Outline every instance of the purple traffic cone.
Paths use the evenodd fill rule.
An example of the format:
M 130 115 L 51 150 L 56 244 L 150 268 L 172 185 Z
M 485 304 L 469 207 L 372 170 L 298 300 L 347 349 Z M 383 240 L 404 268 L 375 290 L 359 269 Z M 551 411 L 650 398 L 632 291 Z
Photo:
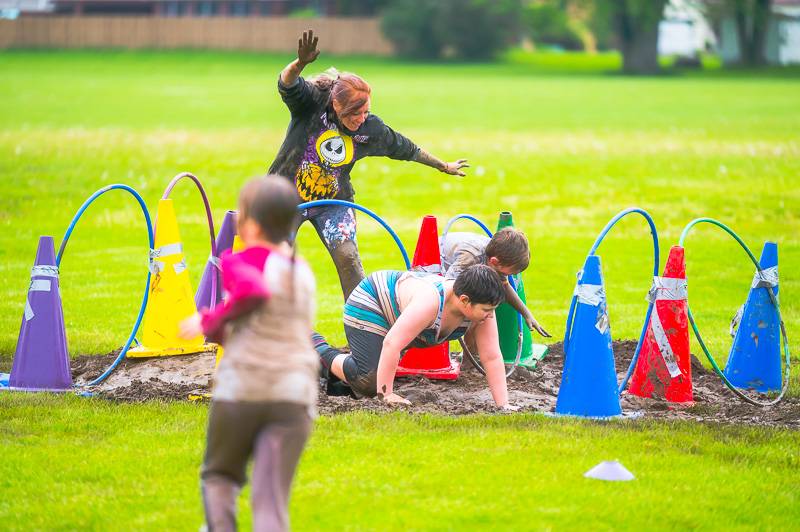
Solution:
M 71 389 L 72 385 L 63 314 L 53 240 L 51 236 L 42 236 L 39 241 L 35 263 L 31 273 L 31 281 L 27 296 L 25 309 L 9 382 L 9 388 L 27 391 L 65 391 Z
M 236 219 L 237 215 L 236 211 L 227 210 L 216 240 L 216 257 L 210 257 L 207 263 L 200 282 L 195 298 L 195 304 L 198 310 L 204 308 L 210 308 L 212 300 L 218 305 L 222 298 L 222 284 L 221 273 L 219 269 L 219 258 L 224 251 L 232 248 L 236 231 Z M 216 275 L 216 294 L 212 294 L 212 280 Z

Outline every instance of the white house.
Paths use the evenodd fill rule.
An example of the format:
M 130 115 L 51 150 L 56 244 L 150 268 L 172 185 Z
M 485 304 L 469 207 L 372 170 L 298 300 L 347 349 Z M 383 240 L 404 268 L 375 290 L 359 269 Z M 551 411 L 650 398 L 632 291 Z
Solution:
M 701 52 L 714 49 L 716 45 L 716 37 L 703 12 L 702 3 L 695 0 L 673 0 L 665 5 L 664 16 L 659 25 L 658 49 L 659 55 L 674 55 L 693 58 Z
M 52 11 L 53 7 L 51 0 L 0 0 L 0 18 L 16 19 L 22 13 L 44 13 Z
M 772 0 L 772 6 L 770 19 L 767 30 L 765 49 L 767 63 L 781 65 L 800 64 L 800 0 Z M 734 63 L 738 61 L 741 54 L 735 20 L 730 15 L 721 21 L 719 31 L 719 54 L 725 63 Z

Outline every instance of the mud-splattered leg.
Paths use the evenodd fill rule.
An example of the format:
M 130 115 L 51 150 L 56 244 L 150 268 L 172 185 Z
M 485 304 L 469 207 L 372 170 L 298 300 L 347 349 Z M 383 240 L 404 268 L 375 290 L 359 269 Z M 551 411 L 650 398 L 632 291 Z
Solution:
M 336 268 L 340 280 L 344 301 L 365 276 L 361 262 L 356 241 L 356 218 L 352 208 L 340 206 L 334 206 L 315 209 L 309 213 L 309 218 L 329 252 Z

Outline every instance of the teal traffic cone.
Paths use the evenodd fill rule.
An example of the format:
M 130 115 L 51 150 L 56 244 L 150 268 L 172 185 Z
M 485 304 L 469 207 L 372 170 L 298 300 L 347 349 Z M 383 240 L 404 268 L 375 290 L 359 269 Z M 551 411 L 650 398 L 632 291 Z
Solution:
M 501 350 L 505 364 L 511 364 L 515 362 L 520 343 L 520 333 L 518 312 L 507 303 L 502 303 L 496 310 L 496 317 Z M 523 321 L 521 342 L 522 346 L 519 365 L 526 368 L 533 369 L 537 364 L 548 352 L 548 346 L 540 344 L 533 344 L 530 330 Z M 507 227 L 514 227 L 512 212 L 505 211 L 500 213 L 497 231 Z M 522 277 L 519 273 L 513 277 L 517 294 L 523 303 L 527 304 Z

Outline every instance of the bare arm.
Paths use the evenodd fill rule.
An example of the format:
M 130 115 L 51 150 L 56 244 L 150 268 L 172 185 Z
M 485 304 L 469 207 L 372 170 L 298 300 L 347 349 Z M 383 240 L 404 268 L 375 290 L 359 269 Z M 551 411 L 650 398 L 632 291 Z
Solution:
M 530 330 L 536 330 L 542 337 L 551 337 L 551 335 L 540 325 L 531 312 L 526 306 L 508 281 L 507 279 L 504 283 L 504 289 L 506 301 L 511 307 L 522 315 L 523 319 Z
M 469 167 L 466 159 L 460 159 L 454 162 L 445 162 L 439 159 L 425 150 L 420 148 L 414 159 L 415 161 L 451 175 L 465 176 L 466 174 L 460 169 Z
M 302 37 L 298 41 L 298 58 L 286 66 L 282 71 L 280 75 L 280 79 L 282 84 L 287 87 L 292 85 L 299 77 L 304 67 L 314 61 L 319 56 L 320 52 L 317 48 L 318 41 L 318 37 L 314 37 L 313 30 L 309 30 L 303 33 Z
M 296 59 L 289 64 L 281 71 L 280 78 L 281 83 L 286 87 L 290 87 L 297 81 L 305 65 L 301 64 L 298 59 Z
M 415 294 L 409 304 L 402 312 L 384 339 L 377 371 L 377 396 L 388 402 L 408 402 L 393 392 L 393 382 L 402 351 L 421 331 L 433 321 L 438 307 L 438 294 L 431 288 Z
M 504 408 L 508 406 L 508 395 L 504 364 L 500 348 L 496 322 L 494 315 L 475 326 L 475 337 L 481 362 L 486 372 L 486 378 L 493 398 L 497 406 Z

